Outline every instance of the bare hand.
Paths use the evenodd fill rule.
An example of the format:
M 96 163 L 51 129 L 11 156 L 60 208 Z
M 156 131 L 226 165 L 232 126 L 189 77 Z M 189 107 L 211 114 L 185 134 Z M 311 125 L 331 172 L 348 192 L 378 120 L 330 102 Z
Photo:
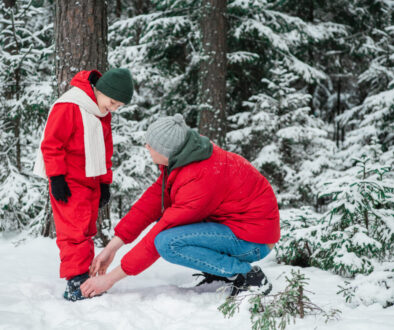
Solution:
M 80 287 L 83 296 L 86 297 L 90 298 L 101 294 L 112 287 L 114 283 L 108 274 L 100 276 L 92 277 L 85 281 Z
M 112 262 L 114 258 L 116 251 L 114 251 L 108 248 L 105 248 L 101 253 L 94 258 L 92 263 L 90 267 L 89 274 L 91 276 L 102 275 L 106 274 L 107 269 Z

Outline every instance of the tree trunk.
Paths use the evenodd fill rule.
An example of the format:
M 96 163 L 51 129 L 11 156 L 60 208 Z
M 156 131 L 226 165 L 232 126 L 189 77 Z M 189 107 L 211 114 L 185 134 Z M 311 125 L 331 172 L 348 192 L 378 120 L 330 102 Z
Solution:
M 104 247 L 109 243 L 110 239 L 109 235 L 107 234 L 111 228 L 110 215 L 110 206 L 108 203 L 106 206 L 99 210 L 97 224 L 97 234 L 95 237 L 96 244 L 98 244 L 98 246 Z
M 312 115 L 316 112 L 315 111 L 313 99 L 315 90 L 315 86 L 314 83 L 309 83 L 308 86 L 308 92 L 311 96 L 311 98 L 309 104 L 310 110 L 309 114 Z M 308 21 L 312 23 L 313 25 L 314 19 L 314 0 L 310 0 L 309 5 L 309 10 Z M 314 54 L 312 46 L 309 46 L 308 49 L 309 64 L 314 65 L 315 61 L 314 58 Z
M 16 165 L 19 172 L 23 171 L 22 170 L 21 153 L 21 114 L 18 110 L 18 114 L 15 120 L 14 129 L 14 133 L 16 144 Z M 15 81 L 15 90 L 16 98 L 19 102 L 20 98 L 21 91 L 20 80 L 21 80 L 20 75 L 20 68 L 22 65 L 23 58 L 18 67 L 15 71 L 14 73 Z M 20 51 L 18 48 L 18 52 Z
M 340 123 L 336 121 L 337 115 L 338 117 L 341 113 L 341 78 L 338 77 L 337 90 L 337 99 L 336 116 L 334 119 L 334 123 L 335 127 L 334 131 L 336 143 L 336 146 L 339 147 L 341 138 L 341 128 L 339 124 Z
M 8 8 L 15 7 L 16 1 L 17 0 L 4 0 L 4 4 L 6 8 Z
M 108 66 L 107 53 L 108 40 L 107 39 L 108 30 L 107 15 L 107 2 L 91 0 L 79 1 L 58 0 L 56 3 L 56 17 L 55 28 L 56 50 L 56 74 L 57 78 L 59 95 L 65 92 L 69 87 L 69 83 L 72 77 L 79 71 L 97 69 L 102 72 L 106 71 Z
M 55 28 L 56 56 L 56 74 L 58 86 L 58 91 L 59 96 L 69 89 L 69 82 L 76 73 L 82 70 L 88 70 L 97 69 L 102 72 L 106 71 L 108 67 L 108 61 L 107 57 L 108 47 L 108 43 L 107 2 L 91 0 L 79 1 L 58 0 L 56 3 Z M 55 235 L 52 210 L 48 210 L 48 214 L 46 214 L 42 233 L 45 236 L 54 237 Z M 98 226 L 99 228 L 98 236 L 102 239 L 102 231 L 104 222 L 103 213 L 99 212 Z M 106 213 L 109 214 L 108 205 L 107 207 Z
M 9 90 L 5 93 L 6 99 L 12 99 L 15 95 L 18 102 L 20 100 L 21 92 L 20 80 L 21 81 L 20 69 L 25 58 L 21 53 L 21 46 L 19 41 L 17 37 L 18 33 L 15 25 L 15 21 L 14 16 L 18 14 L 18 10 L 16 6 L 16 1 L 5 1 L 4 4 L 7 9 L 13 8 L 10 14 L 10 18 L 12 22 L 11 28 L 13 33 L 13 40 L 15 46 L 9 47 L 11 40 L 10 38 L 7 38 L 4 46 L 11 55 L 17 55 L 21 56 L 18 66 L 14 69 L 12 75 L 14 83 Z M 18 110 L 16 115 L 12 121 L 13 131 L 15 139 L 15 145 L 16 167 L 20 173 L 22 171 L 21 156 L 21 130 L 20 126 L 21 122 L 21 114 L 19 110 Z
M 121 0 L 116 0 L 116 3 L 115 14 L 117 18 L 120 18 L 122 10 L 122 5 Z
M 223 147 L 225 143 L 226 127 L 226 68 L 227 64 L 226 57 L 227 50 L 226 37 L 227 32 L 226 11 L 226 0 L 203 0 L 203 12 L 201 20 L 202 41 L 203 59 L 200 70 L 200 98 L 201 106 L 199 120 L 199 127 L 200 133 L 208 137 Z
M 46 197 L 45 212 L 44 225 L 42 228 L 41 234 L 45 237 L 49 237 L 53 238 L 56 237 L 56 232 L 53 218 L 53 214 L 51 210 L 50 203 L 49 191 L 48 190 Z

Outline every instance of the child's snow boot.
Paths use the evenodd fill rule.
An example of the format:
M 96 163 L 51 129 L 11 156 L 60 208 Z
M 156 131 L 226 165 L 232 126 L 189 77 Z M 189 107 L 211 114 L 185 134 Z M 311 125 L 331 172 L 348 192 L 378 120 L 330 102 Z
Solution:
M 80 285 L 86 281 L 89 277 L 88 271 L 87 273 L 82 274 L 74 277 L 69 280 L 68 280 L 66 289 L 64 293 L 64 297 L 66 300 L 73 301 L 82 300 L 87 298 L 82 295 L 80 288 Z
M 272 285 L 264 274 L 259 266 L 255 266 L 246 274 L 238 274 L 236 278 L 232 280 L 231 292 L 229 297 L 233 297 L 237 295 L 243 291 L 251 291 L 255 293 L 266 295 L 270 293 L 272 289 Z

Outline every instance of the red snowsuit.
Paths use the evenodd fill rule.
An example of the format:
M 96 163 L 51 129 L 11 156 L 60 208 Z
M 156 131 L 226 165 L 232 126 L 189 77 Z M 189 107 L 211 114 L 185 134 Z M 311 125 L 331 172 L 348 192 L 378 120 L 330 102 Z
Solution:
M 275 195 L 269 183 L 247 160 L 236 154 L 225 151 L 214 144 L 212 155 L 207 159 L 195 162 L 173 169 L 165 181 L 164 202 L 166 209 L 162 214 L 161 209 L 162 184 L 164 169 L 157 180 L 141 197 L 132 207 L 128 214 L 119 223 L 115 229 L 115 235 L 122 239 L 123 243 L 131 243 L 149 225 L 156 220 L 160 219 L 140 242 L 122 258 L 121 265 L 124 272 L 129 275 L 137 275 L 156 261 L 160 257 L 154 245 L 154 238 L 163 230 L 178 226 L 204 221 L 217 222 L 228 226 L 238 238 L 255 243 L 276 243 L 280 238 L 279 215 L 278 207 Z
M 52 206 L 57 236 L 57 244 L 60 250 L 60 277 L 68 278 L 87 272 L 94 256 L 94 246 L 92 238 L 96 233 L 96 224 L 100 195 L 100 183 L 110 184 L 112 180 L 111 159 L 113 152 L 113 147 L 111 127 L 111 113 L 100 119 L 102 124 L 105 144 L 107 173 L 101 176 L 93 177 L 86 177 L 85 170 L 84 130 L 81 113 L 78 105 L 71 103 L 56 104 L 49 115 L 41 147 L 45 165 L 46 173 L 49 178 L 63 174 L 72 194 L 67 203 L 56 201 L 50 192 L 50 198 Z M 95 95 L 88 79 L 89 75 L 93 72 L 100 76 L 100 72 L 95 71 L 82 71 L 75 75 L 70 84 L 83 90 L 93 101 L 97 103 Z

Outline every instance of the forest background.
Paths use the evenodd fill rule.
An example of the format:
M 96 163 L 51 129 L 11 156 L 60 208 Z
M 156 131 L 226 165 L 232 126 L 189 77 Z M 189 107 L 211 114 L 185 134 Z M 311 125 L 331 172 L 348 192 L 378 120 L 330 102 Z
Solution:
M 152 183 L 158 173 L 144 147 L 144 133 L 150 123 L 163 116 L 181 113 L 190 127 L 195 128 L 227 150 L 242 154 L 270 181 L 277 196 L 281 212 L 282 239 L 276 248 L 277 261 L 292 265 L 315 266 L 354 280 L 341 290 L 348 301 L 357 304 L 380 303 L 384 308 L 394 305 L 394 173 L 394 48 L 393 1 L 385 0 L 232 0 L 228 1 L 198 0 L 150 0 L 84 1 L 8 0 L 0 2 L 0 232 L 26 232 L 30 235 L 54 236 L 46 181 L 32 175 L 34 161 L 49 108 L 59 94 L 65 91 L 72 76 L 80 70 L 98 69 L 103 72 L 112 67 L 127 67 L 132 72 L 135 90 L 131 104 L 120 109 L 113 117 L 114 155 L 113 160 L 114 180 L 110 205 L 100 213 L 97 245 L 105 245 L 112 234 L 112 229 L 146 188 Z M 366 282 L 375 286 L 365 294 L 362 289 Z

